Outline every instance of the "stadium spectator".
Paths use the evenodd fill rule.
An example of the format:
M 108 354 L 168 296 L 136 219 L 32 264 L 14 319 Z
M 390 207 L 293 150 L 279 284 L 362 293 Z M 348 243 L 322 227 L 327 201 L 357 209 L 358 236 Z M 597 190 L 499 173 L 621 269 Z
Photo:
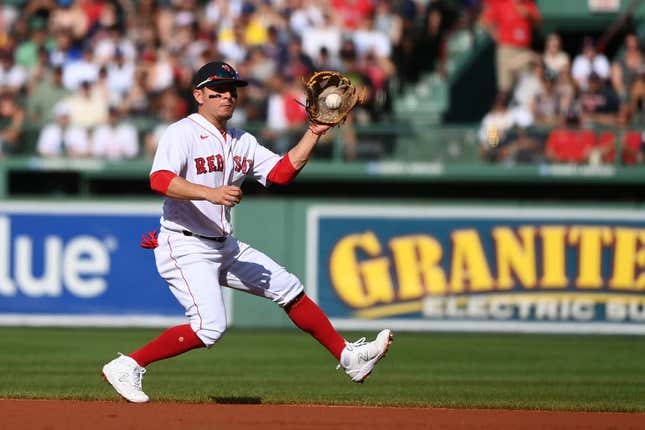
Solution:
M 100 67 L 94 60 L 93 48 L 91 46 L 87 45 L 83 50 L 82 58 L 74 61 L 68 61 L 63 64 L 63 82 L 65 87 L 73 91 L 78 89 L 82 82 L 93 82 L 97 79 Z
M 630 130 L 624 134 L 622 145 L 622 151 L 623 161 L 626 165 L 641 164 L 645 164 L 645 145 L 644 134 L 645 132 Z
M 324 19 L 322 11 L 317 2 L 310 0 L 295 0 L 291 2 L 292 4 L 293 10 L 290 16 L 288 25 L 292 31 L 301 36 L 306 29 L 321 26 L 324 24 Z
M 79 158 L 86 157 L 89 151 L 89 140 L 85 129 L 71 124 L 69 107 L 64 102 L 60 102 L 54 108 L 54 121 L 45 125 L 42 129 L 38 138 L 36 149 L 38 154 L 44 157 L 62 157 Z
M 548 72 L 556 75 L 557 76 L 566 71 L 571 67 L 569 54 L 562 50 L 560 36 L 556 33 L 551 33 L 546 36 L 545 48 L 543 54 L 542 59 Z
M 425 12 L 422 23 L 416 32 L 413 40 L 412 63 L 412 70 L 409 76 L 410 82 L 416 82 L 422 73 L 435 71 L 436 65 L 440 63 L 440 58 L 442 49 L 443 39 L 442 25 L 443 19 L 441 10 L 432 3 L 430 3 Z
M 86 128 L 91 128 L 107 121 L 109 101 L 104 92 L 99 87 L 88 81 L 85 81 L 80 84 L 80 88 L 65 100 L 70 112 L 70 116 L 72 125 L 78 126 Z
M 624 51 L 619 54 L 612 64 L 611 71 L 611 82 L 615 91 L 623 102 L 628 103 L 631 88 L 639 73 L 639 71 L 645 63 L 645 59 L 642 51 L 640 47 L 640 42 L 635 34 L 630 33 L 625 37 L 624 46 Z
M 277 65 L 265 52 L 261 47 L 252 47 L 249 51 L 245 63 L 245 68 L 248 78 L 254 80 L 261 82 L 264 82 L 274 76 L 277 69 Z
M 304 92 L 296 80 L 291 77 L 283 77 L 279 75 L 274 75 L 267 82 L 269 93 L 267 105 L 267 118 L 266 125 L 262 132 L 262 136 L 269 148 L 280 154 L 286 153 L 298 140 L 307 119 L 307 115 L 302 104 L 304 100 Z
M 21 151 L 20 140 L 24 127 L 24 111 L 17 101 L 17 95 L 12 93 L 7 92 L 0 94 L 0 155 L 16 153 Z
M 39 51 L 45 47 L 47 36 L 45 24 L 41 18 L 32 18 L 29 25 L 30 31 L 28 39 L 20 42 L 16 48 L 15 55 L 15 63 L 19 66 L 29 69 L 35 67 L 38 62 Z
M 513 125 L 513 119 L 507 107 L 507 101 L 504 93 L 498 93 L 491 110 L 484 116 L 479 130 L 480 152 L 481 157 L 489 161 L 497 161 L 497 150 L 499 145 L 503 144 L 507 134 Z
M 317 70 L 340 70 L 342 64 L 339 58 L 335 56 L 331 56 L 326 46 L 322 46 L 320 49 L 319 54 L 314 60 L 314 65 Z
M 27 117 L 30 124 L 39 126 L 50 122 L 54 119 L 53 110 L 57 103 L 71 95 L 71 91 L 63 85 L 62 74 L 62 68 L 58 66 L 51 69 L 47 69 L 48 73 L 41 77 L 30 90 L 26 105 Z
M 391 41 L 387 33 L 383 32 L 375 27 L 375 21 L 374 16 L 370 14 L 364 18 L 357 29 L 351 34 L 356 48 L 357 54 L 361 57 L 363 57 L 369 53 L 372 53 L 378 57 L 383 58 L 389 58 L 391 55 Z
M 334 11 L 334 18 L 337 20 L 336 25 L 349 31 L 354 31 L 359 28 L 362 22 L 366 20 L 374 11 L 374 6 L 371 0 L 329 0 L 331 9 Z
M 536 125 L 545 126 L 553 126 L 559 124 L 561 116 L 566 110 L 568 106 L 563 103 L 563 98 L 566 96 L 558 92 L 557 81 L 557 76 L 551 72 L 547 72 L 543 75 L 542 88 L 540 92 L 536 94 L 531 104 L 531 111 Z
M 393 2 L 389 0 L 377 0 L 374 15 L 374 25 L 375 29 L 389 36 L 390 43 L 394 46 L 398 46 L 401 40 L 403 25 L 403 20 L 401 16 L 395 12 Z
M 83 40 L 90 28 L 90 23 L 87 14 L 82 10 L 82 1 L 66 0 L 58 0 L 56 7 L 52 8 L 49 20 L 50 31 L 55 33 L 62 32 L 67 33 L 71 36 L 73 40 Z
M 645 65 L 642 65 L 637 72 L 635 79 L 630 89 L 629 98 L 629 112 L 634 120 L 637 122 L 643 122 L 645 119 Z
M 405 89 L 405 82 L 414 82 L 418 77 L 418 73 L 415 55 L 415 39 L 418 33 L 416 20 L 418 16 L 417 9 L 420 9 L 413 0 L 404 0 L 399 2 L 396 10 L 397 16 L 400 20 L 400 32 L 398 42 L 393 39 L 393 55 L 392 60 L 395 64 L 399 81 L 398 86 L 399 90 Z
M 550 161 L 556 163 L 587 163 L 596 145 L 596 137 L 593 130 L 581 128 L 581 123 L 579 115 L 572 110 L 564 117 L 560 126 L 552 130 L 549 135 L 546 142 L 545 151 L 546 158 Z
M 83 54 L 83 50 L 79 46 L 75 44 L 70 34 L 63 31 L 59 31 L 54 33 L 53 32 L 54 46 L 50 52 L 50 63 L 55 66 L 63 67 L 67 65 L 71 62 L 77 61 L 81 59 Z
M 109 110 L 108 122 L 97 126 L 92 133 L 90 155 L 95 158 L 114 160 L 122 160 L 135 158 L 138 154 L 139 150 L 138 134 L 136 129 L 131 123 L 124 121 L 122 116 L 117 107 L 111 106 Z
M 589 78 L 593 72 L 603 80 L 609 79 L 610 75 L 610 64 L 606 56 L 602 53 L 597 52 L 593 39 L 589 37 L 584 37 L 583 44 L 581 51 L 574 59 L 571 72 L 574 80 L 579 89 L 583 90 L 587 89 Z
M 534 137 L 529 135 L 526 129 L 532 125 L 533 117 L 529 111 L 521 107 L 508 108 L 508 98 L 505 93 L 499 91 L 491 109 L 483 118 L 478 134 L 480 145 L 480 157 L 486 161 L 512 163 L 517 162 L 516 156 L 522 151 L 536 151 Z
M 611 86 L 599 76 L 595 73 L 591 73 L 588 79 L 588 88 L 580 94 L 578 101 L 581 111 L 582 117 L 582 121 L 588 125 L 602 125 L 613 126 L 617 125 L 620 105 L 620 101 L 617 95 Z
M 315 27 L 305 28 L 301 35 L 292 37 L 290 44 L 290 51 L 296 49 L 291 44 L 299 42 L 301 51 L 310 58 L 315 58 L 322 47 L 326 47 L 331 56 L 338 56 L 340 51 L 343 40 L 343 31 L 332 19 L 328 13 L 323 13 L 323 23 Z
M 133 42 L 120 33 L 119 27 L 113 25 L 102 30 L 97 33 L 94 44 L 95 58 L 96 62 L 100 65 L 110 67 L 114 62 L 127 64 L 131 64 L 135 61 L 137 53 Z
M 180 113 L 176 110 L 169 106 L 165 106 L 158 110 L 159 116 L 156 120 L 155 126 L 144 135 L 143 150 L 143 155 L 145 159 L 152 160 L 156 151 L 160 139 L 167 127 L 185 115 Z
M 241 23 L 235 22 L 230 30 L 224 31 L 220 31 L 217 37 L 218 43 L 218 50 L 225 60 L 229 61 L 232 63 L 241 63 L 246 57 L 248 48 L 244 41 L 244 28 Z
M 120 101 L 124 100 L 128 91 L 133 87 L 136 67 L 133 61 L 127 60 L 125 55 L 121 49 L 117 49 L 113 55 L 113 60 L 106 65 L 107 69 L 107 79 L 110 92 Z
M 10 44 L 11 34 L 15 24 L 21 14 L 16 4 L 12 4 L 7 2 L 2 2 L 0 5 L 0 48 L 7 48 Z M 28 4 L 25 8 L 23 16 L 27 16 Z
M 0 89 L 14 93 L 21 91 L 25 86 L 28 80 L 28 72 L 24 67 L 15 63 L 13 53 L 7 50 L 0 51 Z
M 496 59 L 497 85 L 498 91 L 508 93 L 511 89 L 517 73 L 531 60 L 537 55 L 532 51 L 532 31 L 541 24 L 541 16 L 539 10 L 532 0 L 498 0 L 485 3 L 485 8 L 481 17 L 480 23 L 491 35 L 496 43 Z
M 374 84 L 369 77 L 364 71 L 354 43 L 352 39 L 345 39 L 340 50 L 340 56 L 342 63 L 341 71 L 351 80 L 359 93 L 364 95 L 362 103 L 355 108 L 351 116 L 356 118 L 357 123 L 362 124 L 366 124 L 370 122 L 378 116 L 376 101 L 376 93 L 374 88 Z
M 537 97 L 545 92 L 545 81 L 546 73 L 544 65 L 539 59 L 535 59 L 529 62 L 528 67 L 520 73 L 519 77 L 513 91 L 513 100 L 516 105 L 528 111 L 532 111 L 534 102 Z
M 297 79 L 306 79 L 314 72 L 315 68 L 312 58 L 303 48 L 302 40 L 298 35 L 293 35 L 289 40 L 287 47 L 287 55 L 285 63 L 283 63 L 280 72 L 283 76 L 292 76 Z
M 389 91 L 390 85 L 390 80 L 395 76 L 394 64 L 386 57 L 379 56 L 369 51 L 363 58 L 360 66 L 360 70 L 370 81 L 373 93 L 373 108 L 371 118 L 373 122 L 382 120 L 391 110 L 391 99 Z

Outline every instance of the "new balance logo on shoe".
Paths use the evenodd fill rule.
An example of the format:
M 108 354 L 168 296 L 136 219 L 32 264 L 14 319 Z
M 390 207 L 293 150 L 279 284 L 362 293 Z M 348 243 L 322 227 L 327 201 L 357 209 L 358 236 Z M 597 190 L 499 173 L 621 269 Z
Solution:
M 392 341 L 393 337 L 392 332 L 388 329 L 380 331 L 375 340 L 368 343 L 364 337 L 353 343 L 348 342 L 342 352 L 339 367 L 343 367 L 346 373 L 354 382 L 361 383 L 369 377 L 375 366 L 385 355 Z
M 149 401 L 149 397 L 142 391 L 142 380 L 145 373 L 146 369 L 138 365 L 136 361 L 130 357 L 120 354 L 117 358 L 108 363 L 103 367 L 102 372 L 104 378 L 122 397 L 131 402 L 138 403 L 144 403 Z

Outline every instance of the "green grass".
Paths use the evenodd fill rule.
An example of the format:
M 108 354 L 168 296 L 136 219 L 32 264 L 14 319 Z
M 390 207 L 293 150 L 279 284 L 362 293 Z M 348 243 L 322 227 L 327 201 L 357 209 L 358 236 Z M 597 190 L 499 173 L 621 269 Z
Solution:
M 310 337 L 297 331 L 261 331 L 231 330 L 212 350 L 197 350 L 172 359 L 150 365 L 144 381 L 145 391 L 155 400 L 198 402 L 302 403 L 376 405 L 630 411 L 645 411 L 645 338 L 618 336 L 613 337 L 520 335 L 397 333 L 388 355 L 365 384 L 352 384 L 341 370 L 335 371 L 335 360 Z M 117 351 L 129 352 L 156 336 L 161 330 L 122 329 L 0 328 L 0 398 L 117 399 L 116 395 L 99 375 L 102 364 L 114 357 Z

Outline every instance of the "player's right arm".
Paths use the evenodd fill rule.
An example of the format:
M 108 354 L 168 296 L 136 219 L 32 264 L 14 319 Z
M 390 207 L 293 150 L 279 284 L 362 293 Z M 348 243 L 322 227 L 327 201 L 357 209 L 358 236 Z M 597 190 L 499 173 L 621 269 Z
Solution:
M 242 199 L 242 192 L 239 187 L 226 185 L 221 187 L 211 187 L 191 182 L 182 177 L 180 173 L 186 171 L 190 143 L 182 131 L 181 123 L 175 123 L 166 130 L 161 138 L 154 158 L 150 176 L 150 185 L 152 190 L 165 196 L 176 199 L 185 200 L 205 200 L 215 204 L 230 207 L 235 206 Z
M 240 187 L 229 185 L 214 188 L 190 182 L 179 176 L 174 176 L 169 183 L 165 191 L 161 189 L 155 189 L 154 180 L 155 172 L 151 177 L 151 187 L 153 190 L 161 193 L 168 197 L 184 200 L 205 200 L 214 204 L 232 207 L 239 203 L 242 197 L 242 191 Z

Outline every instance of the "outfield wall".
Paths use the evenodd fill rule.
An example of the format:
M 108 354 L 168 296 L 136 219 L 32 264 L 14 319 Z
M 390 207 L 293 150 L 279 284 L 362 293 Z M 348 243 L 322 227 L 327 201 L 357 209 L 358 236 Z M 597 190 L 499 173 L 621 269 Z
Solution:
M 302 279 L 309 293 L 341 329 L 375 329 L 386 326 L 399 330 L 612 333 L 645 334 L 645 209 L 635 206 L 610 207 L 538 206 L 521 203 L 485 204 L 477 203 L 445 204 L 409 201 L 383 203 L 377 200 L 342 200 L 263 198 L 248 198 L 234 213 L 235 235 L 275 258 Z M 158 226 L 160 203 L 54 203 L 8 201 L 0 204 L 0 325 L 88 325 L 163 326 L 183 321 L 182 312 L 156 272 L 153 253 L 138 246 L 142 234 Z M 235 292 L 227 294 L 230 324 L 239 327 L 286 327 L 292 324 L 272 302 Z

